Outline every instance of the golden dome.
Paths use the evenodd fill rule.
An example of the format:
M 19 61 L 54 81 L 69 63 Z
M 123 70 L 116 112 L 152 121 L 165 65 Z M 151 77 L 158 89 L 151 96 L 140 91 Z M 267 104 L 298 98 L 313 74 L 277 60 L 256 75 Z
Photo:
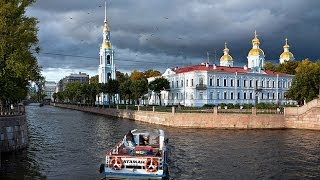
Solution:
M 224 54 L 220 59 L 220 61 L 229 61 L 233 60 L 232 56 L 230 55 L 229 54 L 229 49 L 227 48 L 227 44 L 225 41 L 225 48 L 223 50 Z
M 248 54 L 249 55 L 263 55 L 264 53 L 262 49 L 258 48 L 256 49 L 254 48 L 250 50 Z
M 108 41 L 106 41 L 102 43 L 101 48 L 106 49 L 108 49 L 112 47 L 111 43 Z
M 233 60 L 232 55 L 231 57 L 228 53 L 228 55 L 223 55 L 220 59 L 220 61 L 228 61 Z
M 295 58 L 294 57 L 292 53 L 290 52 L 283 52 L 280 56 L 281 59 L 291 60 Z

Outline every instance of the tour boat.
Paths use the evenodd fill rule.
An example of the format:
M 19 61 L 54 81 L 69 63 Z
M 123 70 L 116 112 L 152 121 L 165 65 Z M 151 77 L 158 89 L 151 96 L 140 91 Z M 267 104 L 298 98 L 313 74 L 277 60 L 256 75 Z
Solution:
M 108 178 L 122 178 L 155 179 L 159 179 L 164 178 L 168 176 L 168 150 L 167 145 L 168 141 L 165 137 L 164 131 L 160 129 L 155 129 L 150 131 L 146 130 L 139 130 L 136 129 L 129 131 L 119 143 L 109 151 L 106 154 L 105 160 L 105 164 L 101 164 L 100 168 L 100 172 Z

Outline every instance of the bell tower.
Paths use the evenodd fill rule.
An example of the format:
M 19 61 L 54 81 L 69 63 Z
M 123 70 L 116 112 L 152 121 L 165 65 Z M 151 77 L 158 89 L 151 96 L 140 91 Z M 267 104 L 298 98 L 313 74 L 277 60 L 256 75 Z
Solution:
M 106 1 L 105 3 L 105 14 L 103 30 L 103 35 L 102 33 L 103 38 L 99 54 L 99 65 L 98 69 L 99 83 L 104 84 L 109 83 L 107 82 L 111 79 L 116 79 L 116 71 L 114 61 L 114 52 L 110 39 L 110 31 L 107 19 L 106 9 Z M 108 102 L 108 94 L 105 94 L 101 93 L 97 98 L 98 103 L 100 104 L 104 104 Z
M 103 30 L 103 40 L 102 44 L 100 48 L 100 54 L 99 52 L 100 58 L 100 62 L 98 70 L 99 79 L 99 83 L 107 83 L 109 79 L 116 79 L 115 72 L 114 55 L 114 51 L 111 44 L 110 37 L 110 31 L 107 19 L 106 10 L 106 1 L 105 3 L 105 16 Z

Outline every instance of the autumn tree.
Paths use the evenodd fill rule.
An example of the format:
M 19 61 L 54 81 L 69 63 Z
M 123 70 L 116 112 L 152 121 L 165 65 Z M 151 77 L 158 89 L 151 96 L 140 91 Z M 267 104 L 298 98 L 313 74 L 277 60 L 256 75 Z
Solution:
M 308 102 L 318 97 L 319 93 L 320 79 L 320 60 L 319 60 L 314 63 L 307 59 L 305 59 L 299 63 L 296 69 L 296 73 L 294 78 L 293 79 L 292 84 L 289 90 L 286 95 L 286 97 L 297 101 L 300 105 L 304 104 L 304 101 Z
M 147 70 L 144 72 L 144 74 L 145 78 L 154 77 L 161 76 L 161 72 L 157 70 L 151 69 Z
M 28 90 L 29 82 L 36 82 L 41 78 L 40 69 L 36 58 L 32 52 L 32 48 L 39 52 L 37 33 L 37 22 L 36 18 L 30 17 L 26 17 L 25 14 L 26 8 L 32 4 L 35 0 L 2 0 L 0 3 L 0 93 L 0 104 L 17 102 L 26 97 Z

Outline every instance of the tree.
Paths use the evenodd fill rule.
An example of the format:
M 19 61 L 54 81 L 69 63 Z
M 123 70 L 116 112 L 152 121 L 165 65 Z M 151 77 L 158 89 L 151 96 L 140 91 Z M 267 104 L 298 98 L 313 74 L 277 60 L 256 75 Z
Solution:
M 144 72 L 144 76 L 145 78 L 154 77 L 161 76 L 161 72 L 157 71 L 159 70 L 150 69 Z
M 57 98 L 58 97 L 56 91 L 55 94 L 54 92 L 52 96 L 54 101 L 55 103 Z
M 69 101 L 74 102 L 80 102 L 81 100 L 81 94 L 82 96 L 81 89 L 81 83 L 76 81 L 77 82 L 71 82 L 67 83 L 66 88 L 64 91 L 65 95 L 65 97 L 69 99 Z
M 148 92 L 148 83 L 146 79 L 142 79 L 140 80 L 136 80 L 132 82 L 131 90 L 133 95 L 135 99 L 137 104 L 139 104 L 139 98 L 144 95 Z
M 266 70 L 269 70 L 277 72 L 286 73 L 284 74 L 289 74 L 293 75 L 296 74 L 296 69 L 299 63 L 298 61 L 294 61 L 290 60 L 288 61 L 283 62 L 285 63 L 279 64 L 273 64 L 270 62 L 266 62 L 264 66 L 265 71 Z
M 136 80 L 140 80 L 145 78 L 144 73 L 136 70 L 132 71 L 134 72 L 131 72 L 130 78 L 132 81 Z
M 132 90 L 131 85 L 132 87 L 132 82 L 130 78 L 126 78 L 128 79 L 126 80 L 122 83 L 120 84 L 119 89 L 119 94 L 120 92 L 121 99 L 125 100 L 125 104 L 126 104 L 126 100 L 129 99 L 129 105 L 130 103 L 131 96 L 132 94 Z
M 97 75 L 93 76 L 89 79 L 90 84 L 98 84 L 99 82 L 99 76 Z
M 109 103 L 110 105 L 110 100 L 112 96 L 113 102 L 115 105 L 115 94 L 118 94 L 119 92 L 119 83 L 118 81 L 113 79 L 109 79 L 106 85 L 106 89 L 107 89 L 106 93 L 108 93 Z
M 267 62 L 265 63 L 263 68 L 266 70 L 276 71 L 277 66 L 270 62 Z
M 286 95 L 286 97 L 297 101 L 299 105 L 303 105 L 304 101 L 308 102 L 318 97 L 319 92 L 320 80 L 320 60 L 314 63 L 307 59 L 305 59 L 299 63 L 296 69 L 296 74 L 294 78 L 293 79 L 292 84 L 289 90 Z
M 25 17 L 25 9 L 35 1 L 33 0 L 18 0 L 10 1 L 6 0 L 4 1 L 0 1 L 0 93 L 0 104 L 17 102 L 26 97 L 28 90 L 29 82 L 37 82 L 41 76 L 39 67 L 36 58 L 31 51 L 33 48 L 37 52 L 39 52 L 37 33 L 37 20 L 32 17 Z
M 149 83 L 149 89 L 153 91 L 158 94 L 160 103 L 160 107 L 161 105 L 161 91 L 164 90 L 169 90 L 170 88 L 170 82 L 166 79 L 162 77 L 161 78 L 157 78 L 153 81 Z

